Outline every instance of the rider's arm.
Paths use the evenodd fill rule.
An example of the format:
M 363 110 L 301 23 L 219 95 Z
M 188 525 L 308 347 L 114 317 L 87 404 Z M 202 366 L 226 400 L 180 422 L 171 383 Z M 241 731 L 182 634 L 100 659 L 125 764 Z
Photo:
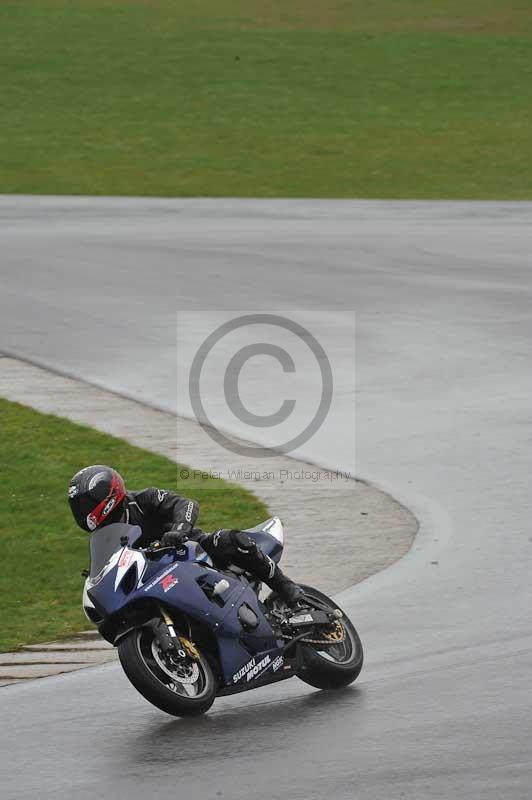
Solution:
M 186 532 L 193 529 L 199 513 L 199 505 L 196 501 L 186 498 L 168 490 L 151 487 L 139 493 L 136 498 L 146 515 L 160 524 L 162 532 L 178 528 Z

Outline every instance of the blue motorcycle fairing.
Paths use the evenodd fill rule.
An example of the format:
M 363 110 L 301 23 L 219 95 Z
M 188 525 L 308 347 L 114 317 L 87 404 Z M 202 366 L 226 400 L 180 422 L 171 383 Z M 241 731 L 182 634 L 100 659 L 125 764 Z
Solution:
M 213 563 L 211 558 L 201 546 L 196 542 L 192 540 L 189 540 L 176 550 L 176 556 L 178 561 L 194 561 L 208 566 L 213 568 Z
M 218 646 L 218 653 L 225 684 L 228 690 L 239 691 L 263 682 L 271 672 L 271 679 L 279 679 L 281 671 L 274 675 L 283 665 L 283 641 L 277 639 L 264 615 L 257 596 L 249 584 L 219 571 L 203 562 L 203 551 L 195 542 L 188 542 L 181 549 L 161 556 L 157 561 L 147 561 L 141 585 L 138 574 L 133 582 L 126 572 L 119 584 L 115 586 L 118 565 L 128 551 L 132 557 L 142 551 L 125 547 L 114 565 L 98 584 L 87 589 L 89 597 L 99 611 L 107 617 L 144 599 L 151 599 L 182 612 L 211 629 Z M 254 630 L 246 630 L 239 619 L 238 611 L 245 603 L 258 618 L 258 624 Z M 214 599 L 206 594 L 201 584 L 212 588 L 223 579 L 230 585 Z M 135 561 L 130 569 L 137 569 Z

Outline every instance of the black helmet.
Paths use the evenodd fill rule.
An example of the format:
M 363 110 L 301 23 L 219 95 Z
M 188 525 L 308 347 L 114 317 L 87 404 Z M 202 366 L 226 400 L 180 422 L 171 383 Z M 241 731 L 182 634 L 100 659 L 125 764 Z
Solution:
M 122 506 L 126 492 L 124 481 L 119 473 L 110 467 L 103 465 L 93 465 L 85 468 L 76 473 L 70 481 L 68 492 L 69 503 L 73 515 L 79 527 L 86 531 L 93 531 L 103 525 L 108 519 L 110 514 Z

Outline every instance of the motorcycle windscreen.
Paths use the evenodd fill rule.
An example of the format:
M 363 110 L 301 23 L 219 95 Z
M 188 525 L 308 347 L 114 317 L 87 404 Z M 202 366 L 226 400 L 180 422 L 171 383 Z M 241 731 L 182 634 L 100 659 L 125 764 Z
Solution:
M 125 523 L 117 523 L 98 529 L 91 534 L 89 543 L 90 559 L 90 577 L 95 579 L 112 557 L 114 553 L 122 549 L 125 543 L 131 546 L 140 536 L 142 532 L 140 527 L 136 526 L 132 526 Z

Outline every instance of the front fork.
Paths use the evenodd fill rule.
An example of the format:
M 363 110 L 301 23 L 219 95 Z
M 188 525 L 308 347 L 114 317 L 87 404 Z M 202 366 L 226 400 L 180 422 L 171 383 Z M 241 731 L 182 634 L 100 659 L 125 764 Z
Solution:
M 163 651 L 167 654 L 173 651 L 180 658 L 186 658 L 187 656 L 194 661 L 200 661 L 200 655 L 194 644 L 188 639 L 176 633 L 174 624 L 172 619 L 164 608 L 160 606 L 160 612 L 167 631 L 156 629 L 156 635 Z

